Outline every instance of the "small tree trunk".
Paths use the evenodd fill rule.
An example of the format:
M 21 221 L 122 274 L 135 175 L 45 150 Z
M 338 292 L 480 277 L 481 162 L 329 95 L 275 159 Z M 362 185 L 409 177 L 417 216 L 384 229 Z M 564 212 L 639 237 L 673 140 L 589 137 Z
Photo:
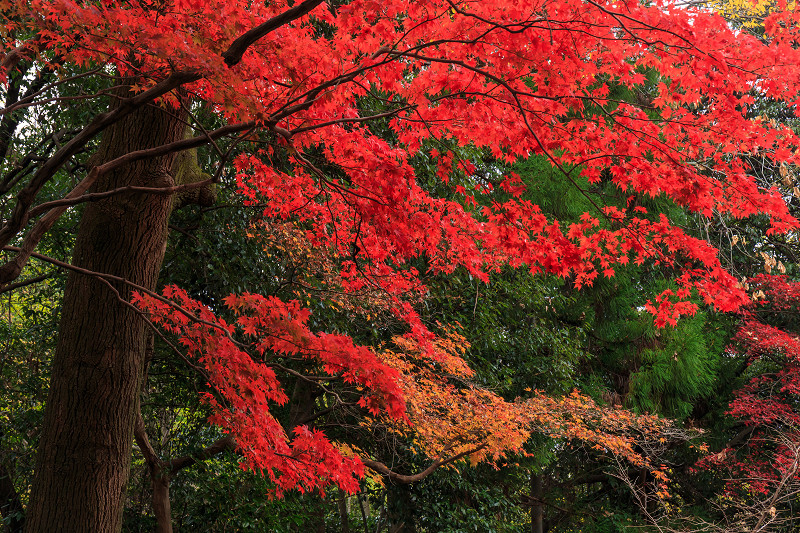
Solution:
M 341 522 L 342 528 L 342 533 L 350 533 L 349 517 L 348 504 L 348 498 L 347 494 L 340 490 L 339 498 L 337 498 L 337 504 Z
M 363 493 L 359 492 L 357 496 L 358 500 L 359 507 L 361 514 L 365 533 L 369 533 L 369 530 L 367 517 L 369 514 L 369 501 L 363 497 Z
M 120 532 L 125 488 L 128 480 L 137 400 L 141 387 L 145 346 L 144 319 L 118 299 L 129 300 L 132 292 L 126 285 L 113 284 L 113 288 L 94 278 L 72 272 L 68 278 L 35 472 L 25 530 L 30 533 L 75 532 L 111 533 Z M 153 289 L 163 260 L 167 237 L 167 226 L 172 200 L 168 195 L 120 194 L 86 206 L 81 221 L 73 256 L 73 264 L 88 270 L 119 276 L 148 289 Z M 130 152 L 180 140 L 186 130 L 180 112 L 147 105 L 106 130 L 95 161 L 101 163 Z M 100 178 L 95 187 L 96 192 L 132 185 L 158 187 L 172 185 L 173 155 L 131 163 Z
M 542 496 L 543 498 L 542 479 L 541 475 L 537 475 L 531 474 L 530 483 L 531 496 L 533 503 L 531 507 L 531 533 L 543 533 L 544 529 L 543 511 Z
M 8 533 L 21 533 L 24 522 L 24 514 L 22 503 L 14 485 L 12 476 L 8 469 L 0 462 L 0 514 L 7 522 L 7 529 Z
M 153 496 L 152 501 L 154 514 L 156 518 L 156 533 L 172 533 L 173 529 L 172 527 L 171 510 L 169 489 L 170 481 L 168 474 L 161 469 L 152 478 L 153 483 Z

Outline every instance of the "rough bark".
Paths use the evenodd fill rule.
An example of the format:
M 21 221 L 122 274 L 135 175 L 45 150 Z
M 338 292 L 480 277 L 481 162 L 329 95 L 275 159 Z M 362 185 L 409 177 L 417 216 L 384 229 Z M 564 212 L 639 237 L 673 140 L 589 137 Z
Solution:
M 128 479 L 137 401 L 141 386 L 145 349 L 144 320 L 118 299 L 130 299 L 130 288 L 121 284 L 110 286 L 90 277 L 71 272 L 67 282 L 48 398 L 38 454 L 36 472 L 26 519 L 26 532 L 83 531 L 100 533 L 120 531 L 125 487 Z M 162 263 L 167 237 L 167 226 L 172 200 L 168 195 L 122 194 L 85 206 L 73 255 L 73 264 L 86 269 L 121 277 L 153 290 Z M 107 129 L 95 160 L 98 164 L 129 152 L 180 140 L 184 136 L 185 124 L 176 111 L 146 105 Z M 171 155 L 134 162 L 103 176 L 95 185 L 95 192 L 127 186 L 165 187 L 174 185 L 172 172 L 175 155 Z
M 311 419 L 313 415 L 315 406 L 312 385 L 307 381 L 298 378 L 295 384 L 290 402 L 289 424 L 288 431 L 289 432 L 299 425 L 305 424 L 307 420 Z

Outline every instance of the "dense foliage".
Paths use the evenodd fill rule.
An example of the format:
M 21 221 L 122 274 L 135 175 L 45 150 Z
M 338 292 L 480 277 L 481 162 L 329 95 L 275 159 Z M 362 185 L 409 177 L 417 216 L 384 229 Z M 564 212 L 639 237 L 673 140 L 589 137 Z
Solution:
M 796 10 L 720 5 L 728 21 L 708 8 L 658 1 L 335 1 L 27 0 L 0 3 L 0 85 L 4 101 L 0 124 L 1 309 L 0 512 L 10 531 L 92 530 L 391 531 L 617 531 L 634 525 L 679 530 L 790 530 L 800 471 L 798 392 L 797 203 L 795 108 L 800 92 Z

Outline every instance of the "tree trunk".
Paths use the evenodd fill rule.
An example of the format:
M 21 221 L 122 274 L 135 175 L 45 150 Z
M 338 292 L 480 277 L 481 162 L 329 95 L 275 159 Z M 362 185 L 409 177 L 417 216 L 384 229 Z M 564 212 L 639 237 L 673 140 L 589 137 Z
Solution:
M 36 472 L 26 518 L 26 531 L 48 533 L 59 531 L 104 533 L 120 531 L 125 488 L 128 480 L 137 400 L 141 387 L 145 347 L 144 320 L 120 301 L 111 287 L 95 278 L 71 271 L 67 282 L 47 404 L 37 459 Z M 164 255 L 171 198 L 167 195 L 121 194 L 85 206 L 73 255 L 73 264 L 84 269 L 119 276 L 149 289 L 154 288 Z M 180 140 L 186 130 L 180 112 L 154 105 L 143 108 L 106 130 L 94 162 L 101 163 L 129 152 Z M 94 190 L 101 191 L 132 185 L 160 187 L 173 185 L 173 155 L 135 162 L 99 178 Z M 132 290 L 116 282 L 113 286 L 122 299 L 129 300 Z
M 543 505 L 542 500 L 543 496 L 542 479 L 542 475 L 531 474 L 530 482 L 531 498 L 533 503 L 531 507 L 531 533 L 543 533 L 544 529 L 543 510 Z
M 153 496 L 152 500 L 153 506 L 153 511 L 156 518 L 156 533 L 172 533 L 171 505 L 169 492 L 170 488 L 170 479 L 168 474 L 162 470 L 156 476 L 151 478 L 153 483 Z
M 348 502 L 348 498 L 347 494 L 340 490 L 339 495 L 337 499 L 337 505 L 340 517 L 341 525 L 341 533 L 350 533 L 349 518 Z
M 24 521 L 24 509 L 18 493 L 15 488 L 11 474 L 7 468 L 0 462 L 0 514 L 7 523 L 6 533 L 21 533 Z

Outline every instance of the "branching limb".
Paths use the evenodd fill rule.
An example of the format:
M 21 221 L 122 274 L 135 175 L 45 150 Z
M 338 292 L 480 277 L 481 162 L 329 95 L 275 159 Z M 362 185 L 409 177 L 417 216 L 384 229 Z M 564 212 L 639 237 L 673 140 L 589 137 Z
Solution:
M 189 467 L 199 462 L 206 461 L 221 453 L 231 450 L 235 450 L 236 446 L 236 440 L 234 436 L 229 434 L 218 439 L 205 448 L 194 454 L 171 459 L 164 463 L 169 472 L 169 476 L 173 476 L 181 470 Z
M 172 194 L 190 188 L 201 186 L 200 182 L 172 187 L 162 188 L 127 187 L 114 190 L 86 195 L 86 191 L 103 175 L 126 164 L 140 160 L 166 155 L 170 153 L 194 148 L 207 143 L 209 139 L 215 139 L 233 133 L 244 131 L 253 127 L 254 122 L 224 126 L 204 135 L 189 138 L 149 149 L 134 151 L 95 167 L 88 174 L 76 187 L 61 200 L 45 203 L 26 211 L 22 216 L 21 225 L 26 224 L 30 217 L 45 211 L 48 211 L 34 226 L 24 240 L 16 257 L 0 268 L 0 286 L 13 280 L 17 277 L 42 238 L 69 206 L 87 201 L 99 199 L 126 191 L 146 192 L 160 194 Z
M 473 454 L 485 448 L 486 444 L 482 444 L 444 459 L 440 459 L 433 462 L 424 470 L 416 474 L 410 475 L 404 475 L 393 471 L 388 466 L 381 462 L 369 459 L 362 458 L 362 462 L 368 467 L 386 476 L 391 480 L 396 482 L 405 484 L 417 482 L 425 478 L 434 472 L 437 468 L 457 461 L 463 458 Z
M 256 42 L 271 32 L 305 15 L 318 6 L 323 3 L 323 0 L 305 0 L 282 13 L 246 32 L 236 39 L 222 56 L 228 66 L 233 66 L 240 62 L 246 50 Z

